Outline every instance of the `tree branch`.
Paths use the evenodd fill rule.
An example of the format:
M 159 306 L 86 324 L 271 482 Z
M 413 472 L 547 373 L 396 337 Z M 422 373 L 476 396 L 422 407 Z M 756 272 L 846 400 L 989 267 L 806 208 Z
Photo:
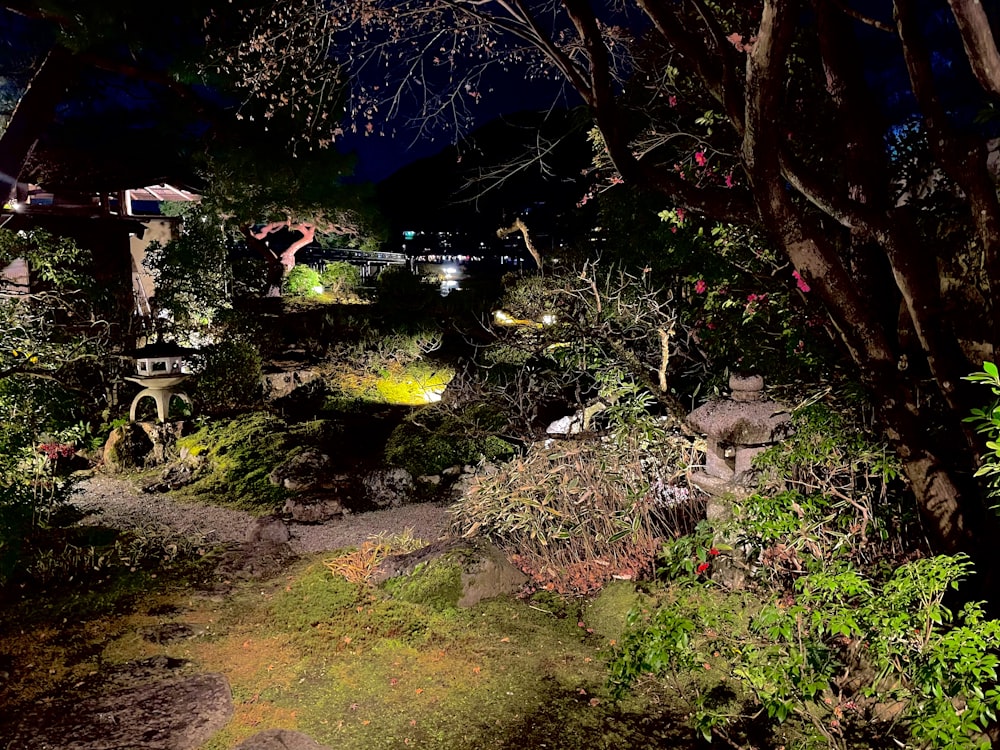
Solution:
M 987 14 L 981 0 L 948 0 L 961 36 L 966 53 L 975 76 L 984 89 L 995 96 L 1000 95 L 1000 56 Z

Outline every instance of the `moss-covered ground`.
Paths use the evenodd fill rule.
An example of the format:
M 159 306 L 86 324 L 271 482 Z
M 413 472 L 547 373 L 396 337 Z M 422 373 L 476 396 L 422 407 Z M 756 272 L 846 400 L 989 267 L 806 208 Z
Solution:
M 200 671 L 224 673 L 232 687 L 236 715 L 203 750 L 231 749 L 251 734 L 270 728 L 298 729 L 330 747 L 354 749 L 403 748 L 655 748 L 695 746 L 665 695 L 640 692 L 623 702 L 614 702 L 608 693 L 606 658 L 638 596 L 629 584 L 615 585 L 596 601 L 565 599 L 544 592 L 529 599 L 495 598 L 468 609 L 457 608 L 459 568 L 449 561 L 422 567 L 411 576 L 379 587 L 350 583 L 323 565 L 333 554 L 304 559 L 272 581 L 236 584 L 223 595 L 186 577 L 180 580 L 127 575 L 86 595 L 48 592 L 43 606 L 31 596 L 6 608 L 0 618 L 0 652 L 9 663 L 0 665 L 12 678 L 0 684 L 0 701 L 13 708 L 66 690 L 102 669 L 157 655 L 190 660 Z M 143 631 L 166 622 L 187 624 L 196 635 L 164 644 L 144 639 Z

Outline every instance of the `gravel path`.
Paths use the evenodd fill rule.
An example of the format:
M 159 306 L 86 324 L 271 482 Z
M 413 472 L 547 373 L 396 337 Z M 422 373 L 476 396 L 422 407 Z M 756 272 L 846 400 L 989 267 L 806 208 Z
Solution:
M 203 538 L 208 542 L 239 543 L 246 541 L 255 517 L 243 511 L 174 500 L 170 495 L 143 493 L 127 480 L 99 474 L 80 483 L 72 503 L 86 515 L 80 523 L 101 524 L 121 529 L 164 526 L 179 534 Z M 399 533 L 410 530 L 413 536 L 429 542 L 444 536 L 450 520 L 445 505 L 437 503 L 420 503 L 387 510 L 346 515 L 321 524 L 289 524 L 292 550 L 297 553 L 310 553 L 358 545 L 372 536 L 381 533 Z

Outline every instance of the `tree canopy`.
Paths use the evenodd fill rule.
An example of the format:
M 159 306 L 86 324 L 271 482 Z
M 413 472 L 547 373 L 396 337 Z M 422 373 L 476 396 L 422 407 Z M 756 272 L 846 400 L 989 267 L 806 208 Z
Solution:
M 863 4 L 831 0 L 728 2 L 638 0 L 634 3 L 427 0 L 303 3 L 280 2 L 249 18 L 244 41 L 219 53 L 220 64 L 256 90 L 268 91 L 289 68 L 300 72 L 303 96 L 314 96 L 331 56 L 350 72 L 349 112 L 354 127 L 375 130 L 381 117 L 418 117 L 425 126 L 464 124 L 476 103 L 503 88 L 505 74 L 519 80 L 561 78 L 589 108 L 599 131 L 599 148 L 615 178 L 659 192 L 666 208 L 759 228 L 785 255 L 785 280 L 817 300 L 867 386 L 938 543 L 949 549 L 969 547 L 984 516 L 981 494 L 967 481 L 976 453 L 960 422 L 975 401 L 960 378 L 992 353 L 997 331 L 995 295 L 1000 279 L 1000 204 L 987 160 L 989 130 L 972 117 L 996 97 L 1000 75 L 987 5 L 969 1 L 898 0 Z M 277 97 L 273 108 L 300 106 Z

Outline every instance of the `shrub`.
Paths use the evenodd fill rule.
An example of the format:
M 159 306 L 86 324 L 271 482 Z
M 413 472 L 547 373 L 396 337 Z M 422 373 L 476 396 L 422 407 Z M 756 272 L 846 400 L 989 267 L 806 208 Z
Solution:
M 458 411 L 450 410 L 444 407 L 429 407 L 414 414 L 395 428 L 386 443 L 385 457 L 388 464 L 404 468 L 414 476 L 435 475 L 452 466 L 508 459 L 516 451 L 512 444 L 497 436 L 491 428 L 497 424 L 496 416 L 488 413 L 481 407 L 474 406 Z
M 617 575 L 634 578 L 650 571 L 663 537 L 686 534 L 703 511 L 702 505 L 690 500 L 682 478 L 686 462 L 687 440 L 664 438 L 653 446 L 641 441 L 559 443 L 551 447 L 533 446 L 524 456 L 499 468 L 496 472 L 477 477 L 466 494 L 453 509 L 457 532 L 482 534 L 502 548 L 541 585 L 558 591 L 580 593 L 591 591 Z
M 320 274 L 320 280 L 327 293 L 339 298 L 347 297 L 355 294 L 361 283 L 361 277 L 360 270 L 353 264 L 342 261 L 337 261 L 326 263 Z
M 233 338 L 203 348 L 193 360 L 197 376 L 195 397 L 201 410 L 210 413 L 219 413 L 251 407 L 259 401 L 261 388 L 262 366 L 261 356 L 255 346 L 248 340 L 241 338 Z
M 831 748 L 900 746 L 955 750 L 990 747 L 986 733 L 1000 709 L 1000 691 L 997 687 L 1000 621 L 987 620 L 982 603 L 967 603 L 956 612 L 946 604 L 972 567 L 966 555 L 929 556 L 916 540 L 914 517 L 889 490 L 895 467 L 880 445 L 852 420 L 850 410 L 816 403 L 795 413 L 796 435 L 760 457 L 761 491 L 736 504 L 731 521 L 716 529 L 702 523 L 696 536 L 666 544 L 659 561 L 673 580 L 660 606 L 632 612 L 630 631 L 613 657 L 611 679 L 619 693 L 647 674 L 669 683 L 688 701 L 693 727 L 707 739 L 717 734 L 732 745 L 752 744 L 751 730 L 772 733 L 774 744 Z M 746 591 L 726 591 L 716 582 L 735 566 L 747 571 Z M 735 540 L 731 547 L 715 543 L 719 538 Z
M 377 302 L 383 313 L 390 317 L 409 316 L 416 312 L 425 312 L 441 297 L 436 287 L 428 283 L 405 267 L 400 265 L 391 265 L 382 270 L 376 280 Z
M 795 737 L 801 747 L 900 746 L 957 750 L 990 748 L 985 732 L 1000 709 L 1000 690 L 996 686 L 1000 622 L 985 619 L 982 604 L 968 603 L 957 614 L 943 604 L 945 597 L 970 571 L 969 559 L 959 554 L 910 561 L 882 580 L 875 580 L 847 563 L 797 578 L 792 595 L 769 601 L 741 593 L 709 596 L 695 588 L 681 591 L 653 612 L 630 614 L 631 629 L 615 652 L 611 669 L 612 684 L 620 691 L 646 673 L 669 680 L 690 704 L 692 723 L 708 741 L 716 733 L 735 746 L 745 741 L 746 722 L 753 715 L 765 716 L 781 743 Z
M 282 285 L 282 292 L 290 296 L 307 297 L 316 296 L 322 293 L 322 286 L 319 273 L 314 269 L 304 264 L 298 264 L 293 267 L 284 278 Z

